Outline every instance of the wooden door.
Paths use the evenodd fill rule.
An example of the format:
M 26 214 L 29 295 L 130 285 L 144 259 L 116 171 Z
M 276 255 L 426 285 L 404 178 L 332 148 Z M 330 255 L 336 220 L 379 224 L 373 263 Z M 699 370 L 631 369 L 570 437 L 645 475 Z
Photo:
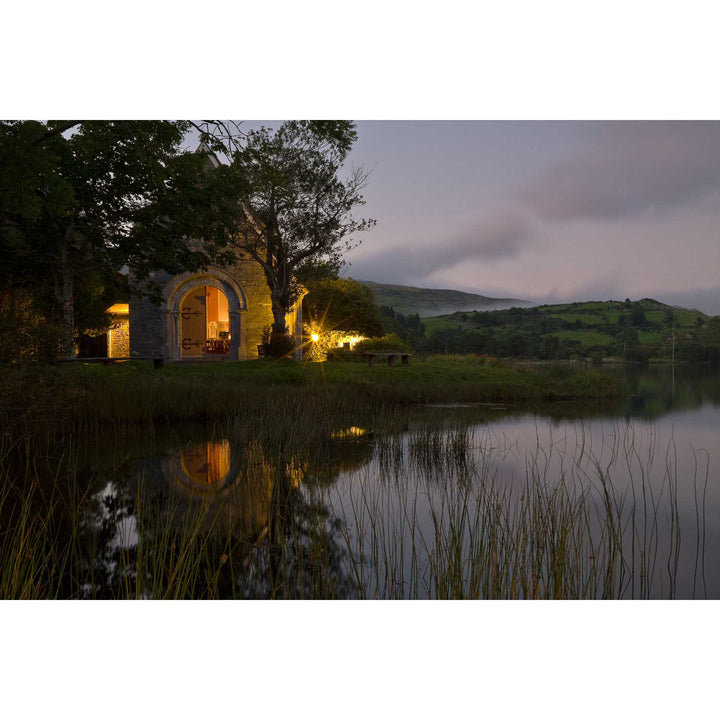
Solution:
M 201 356 L 205 354 L 206 340 L 206 288 L 202 286 L 194 289 L 185 296 L 181 304 L 182 330 L 182 356 Z

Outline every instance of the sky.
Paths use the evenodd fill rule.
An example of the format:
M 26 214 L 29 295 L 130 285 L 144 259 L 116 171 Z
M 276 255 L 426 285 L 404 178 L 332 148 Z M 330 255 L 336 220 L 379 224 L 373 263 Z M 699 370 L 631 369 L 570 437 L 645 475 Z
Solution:
M 540 303 L 559 301 L 654 298 L 667 303 L 697 308 L 713 315 L 720 312 L 720 121 L 419 121 L 358 121 L 358 140 L 347 163 L 370 170 L 365 206 L 356 214 L 378 220 L 375 228 L 357 237 L 363 241 L 347 255 L 349 265 L 343 273 L 357 279 L 424 287 L 456 289 L 497 297 L 513 297 Z

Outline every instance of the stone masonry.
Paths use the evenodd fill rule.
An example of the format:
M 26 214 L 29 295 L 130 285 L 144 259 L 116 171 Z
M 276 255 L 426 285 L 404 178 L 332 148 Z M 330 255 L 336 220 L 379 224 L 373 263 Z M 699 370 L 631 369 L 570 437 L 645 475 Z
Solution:
M 130 330 L 130 356 L 160 356 L 170 360 L 180 360 L 183 356 L 181 345 L 181 306 L 183 298 L 194 288 L 204 285 L 216 287 L 224 293 L 228 300 L 230 322 L 231 344 L 229 359 L 234 360 L 258 358 L 258 345 L 262 343 L 263 331 L 272 324 L 272 317 L 270 293 L 263 271 L 259 264 L 241 255 L 232 267 L 210 267 L 205 271 L 174 276 L 164 273 L 157 273 L 153 277 L 162 290 L 162 301 L 158 306 L 145 298 L 133 298 L 129 304 Z M 299 300 L 287 317 L 289 333 L 296 338 L 296 345 L 300 348 L 302 333 L 301 300 Z

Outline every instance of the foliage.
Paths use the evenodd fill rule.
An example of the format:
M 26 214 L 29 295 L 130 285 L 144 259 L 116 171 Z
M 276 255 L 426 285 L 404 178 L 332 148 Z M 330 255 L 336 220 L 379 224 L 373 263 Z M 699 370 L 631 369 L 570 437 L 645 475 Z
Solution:
M 391 307 L 382 305 L 380 308 L 383 326 L 385 333 L 395 333 L 403 340 L 413 347 L 417 347 L 425 338 L 425 326 L 417 313 L 406 316 L 396 311 Z
M 342 331 L 371 337 L 382 335 L 383 327 L 379 311 L 373 300 L 372 294 L 368 288 L 352 279 L 330 279 L 311 282 L 308 286 L 309 293 L 303 298 L 303 318 L 310 325 L 326 331 Z
M 720 340 L 701 330 L 710 320 L 700 312 L 667 306 L 657 301 L 647 298 L 640 301 L 587 302 L 483 312 L 462 312 L 435 318 L 426 318 L 422 321 L 428 329 L 426 341 L 416 343 L 416 347 L 427 352 L 463 353 L 482 352 L 503 357 L 517 357 L 550 360 L 582 358 L 597 359 L 609 356 L 643 362 L 650 357 L 670 358 L 672 354 L 672 335 L 676 337 L 677 359 L 712 359 L 715 355 L 714 346 L 720 351 Z
M 354 234 L 371 228 L 375 221 L 354 219 L 352 212 L 364 203 L 362 194 L 368 175 L 362 170 L 354 170 L 346 181 L 338 176 L 356 136 L 354 125 L 346 121 L 308 122 L 286 122 L 276 131 L 265 128 L 246 134 L 243 147 L 234 152 L 231 169 L 242 191 L 240 198 L 241 221 L 229 240 L 231 244 L 246 253 L 262 266 L 271 293 L 274 335 L 286 335 L 285 317 L 301 292 L 297 274 L 310 263 L 323 263 L 335 269 L 341 261 L 343 252 L 352 246 Z
M 62 328 L 49 322 L 36 308 L 32 294 L 28 291 L 14 288 L 6 284 L 0 291 L 0 363 L 23 364 L 40 362 L 49 363 L 58 359 L 61 349 Z
M 310 259 L 299 266 L 296 274 L 297 282 L 301 285 L 307 288 L 318 282 L 323 281 L 338 280 L 341 262 L 333 262 L 326 260 L 320 260 Z
M 0 122 L 0 247 L 4 262 L 0 272 L 0 281 L 32 290 L 38 305 L 64 325 L 63 350 L 69 358 L 74 352 L 76 323 L 85 328 L 99 328 L 105 320 L 104 309 L 89 313 L 91 298 L 102 299 L 125 264 L 138 282 L 147 281 L 142 291 L 153 293 L 152 272 L 158 270 L 175 273 L 202 269 L 212 262 L 232 261 L 240 248 L 262 265 L 271 292 L 275 335 L 286 335 L 285 316 L 300 293 L 299 275 L 335 274 L 355 233 L 371 228 L 374 221 L 353 219 L 352 210 L 361 203 L 367 175 L 359 169 L 342 181 L 338 173 L 357 135 L 353 123 L 341 121 L 286 122 L 276 131 L 264 129 L 243 134 L 231 125 L 211 120 L 199 126 L 189 122 L 145 121 L 29 122 Z M 193 125 L 201 130 L 202 152 L 186 153 L 179 151 L 185 134 Z M 211 151 L 224 151 L 231 164 L 218 164 Z M 278 351 L 285 345 L 278 340 L 269 344 Z M 79 317 L 78 306 L 87 317 Z
M 281 335 L 271 335 L 268 345 L 270 356 L 277 359 L 287 358 L 293 355 L 296 351 L 295 341 L 290 335 L 285 334 Z
M 354 349 L 355 353 L 372 352 L 410 352 L 409 346 L 399 337 L 395 334 L 391 333 L 378 338 L 370 338 L 359 342 Z
M 187 122 L 149 121 L 93 121 L 74 123 L 0 122 L 0 248 L 4 262 L 0 272 L 0 280 L 28 289 L 64 325 L 64 353 L 73 356 L 77 299 L 81 290 L 112 283 L 124 264 L 141 280 L 160 267 L 170 273 L 202 268 L 224 244 L 227 224 L 231 218 L 229 198 L 238 197 L 231 173 L 211 171 L 203 154 L 179 152 L 184 135 L 190 126 Z M 188 243 L 187 237 L 201 237 L 204 243 Z M 95 316 L 90 325 L 102 324 L 102 316 Z M 59 131 L 73 125 L 71 135 Z

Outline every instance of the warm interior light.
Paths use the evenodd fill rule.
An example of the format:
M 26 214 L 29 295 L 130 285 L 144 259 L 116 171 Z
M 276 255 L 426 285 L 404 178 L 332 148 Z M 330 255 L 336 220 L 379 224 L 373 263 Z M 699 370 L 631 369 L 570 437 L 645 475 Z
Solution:
M 129 303 L 117 303 L 114 304 L 106 310 L 107 313 L 115 315 L 125 315 L 129 314 Z
M 317 342 L 319 339 L 319 334 L 315 333 L 312 333 L 311 338 L 313 342 Z
M 366 338 L 361 335 L 354 335 L 338 333 L 336 337 L 337 343 L 337 347 L 343 347 L 349 345 L 351 349 L 354 349 L 355 345 Z

